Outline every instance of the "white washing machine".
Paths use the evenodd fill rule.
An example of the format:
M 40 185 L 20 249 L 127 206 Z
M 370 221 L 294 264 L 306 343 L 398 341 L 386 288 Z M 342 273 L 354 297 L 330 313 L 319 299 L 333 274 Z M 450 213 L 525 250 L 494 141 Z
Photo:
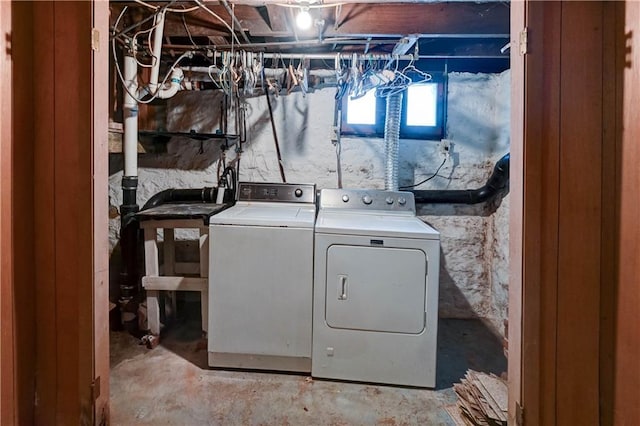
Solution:
M 320 197 L 320 206 L 316 223 L 315 254 L 312 375 L 317 377 L 424 387 L 435 387 L 437 331 L 439 255 L 440 248 L 439 233 L 416 217 L 413 193 L 369 190 L 322 189 Z
M 213 367 L 242 368 L 309 372 L 311 367 L 311 351 L 314 225 L 316 216 L 315 185 L 304 185 L 269 183 L 239 183 L 238 203 L 210 219 L 210 237 L 208 363 Z

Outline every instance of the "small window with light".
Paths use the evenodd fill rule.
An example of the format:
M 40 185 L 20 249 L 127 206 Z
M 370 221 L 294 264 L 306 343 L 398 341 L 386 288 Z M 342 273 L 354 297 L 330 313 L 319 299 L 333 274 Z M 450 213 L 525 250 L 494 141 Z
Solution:
M 403 92 L 403 104 L 400 133 L 400 138 L 413 139 L 439 140 L 444 136 L 445 81 L 443 77 L 435 78 L 428 82 L 410 84 Z M 384 129 L 386 106 L 386 98 L 376 96 L 375 89 L 371 89 L 363 96 L 355 98 L 345 94 L 342 101 L 342 116 L 341 133 L 346 136 L 384 137 Z

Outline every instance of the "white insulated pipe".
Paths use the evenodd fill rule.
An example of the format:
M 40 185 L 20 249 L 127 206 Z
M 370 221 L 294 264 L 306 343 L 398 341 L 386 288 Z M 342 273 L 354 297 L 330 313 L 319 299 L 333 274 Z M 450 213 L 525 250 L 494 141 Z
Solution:
M 158 85 L 161 53 L 165 20 L 165 10 L 163 9 L 156 14 L 154 21 L 153 46 L 152 45 L 153 62 L 150 75 L 149 88 L 150 95 L 155 95 Z
M 124 121 L 123 125 L 124 129 L 123 147 L 124 161 L 124 176 L 137 176 L 138 172 L 137 162 L 138 122 L 138 104 L 135 97 L 138 91 L 137 72 L 137 63 L 135 59 L 132 55 L 128 54 L 124 56 L 124 78 L 126 86 L 123 105 Z

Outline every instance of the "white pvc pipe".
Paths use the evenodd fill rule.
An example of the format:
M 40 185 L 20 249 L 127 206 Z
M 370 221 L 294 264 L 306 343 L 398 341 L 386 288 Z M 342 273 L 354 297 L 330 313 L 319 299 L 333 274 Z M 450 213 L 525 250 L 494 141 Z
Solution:
M 137 63 L 134 57 L 130 55 L 124 55 L 124 77 L 127 90 L 124 91 L 124 100 L 123 104 L 124 114 L 124 136 L 123 141 L 124 167 L 124 176 L 137 176 L 137 156 L 138 128 L 138 105 L 134 96 L 137 95 L 138 88 L 137 77 Z
M 165 11 L 161 9 L 157 14 L 154 20 L 154 33 L 152 53 L 153 53 L 153 62 L 150 75 L 149 90 L 151 95 L 155 94 L 158 87 L 161 51 L 162 47 L 165 18 Z
M 158 94 L 158 98 L 163 99 L 167 99 L 173 96 L 180 90 L 181 86 L 181 82 L 184 76 L 183 71 L 179 68 L 175 68 L 172 72 L 170 86 L 167 88 L 160 88 Z

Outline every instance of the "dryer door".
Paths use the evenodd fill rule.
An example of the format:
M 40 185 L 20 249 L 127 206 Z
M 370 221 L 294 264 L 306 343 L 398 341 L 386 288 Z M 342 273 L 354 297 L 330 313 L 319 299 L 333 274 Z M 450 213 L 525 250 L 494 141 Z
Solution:
M 328 326 L 332 328 L 418 334 L 425 329 L 426 254 L 421 250 L 399 248 L 333 245 L 327 249 L 327 262 L 325 320 Z

